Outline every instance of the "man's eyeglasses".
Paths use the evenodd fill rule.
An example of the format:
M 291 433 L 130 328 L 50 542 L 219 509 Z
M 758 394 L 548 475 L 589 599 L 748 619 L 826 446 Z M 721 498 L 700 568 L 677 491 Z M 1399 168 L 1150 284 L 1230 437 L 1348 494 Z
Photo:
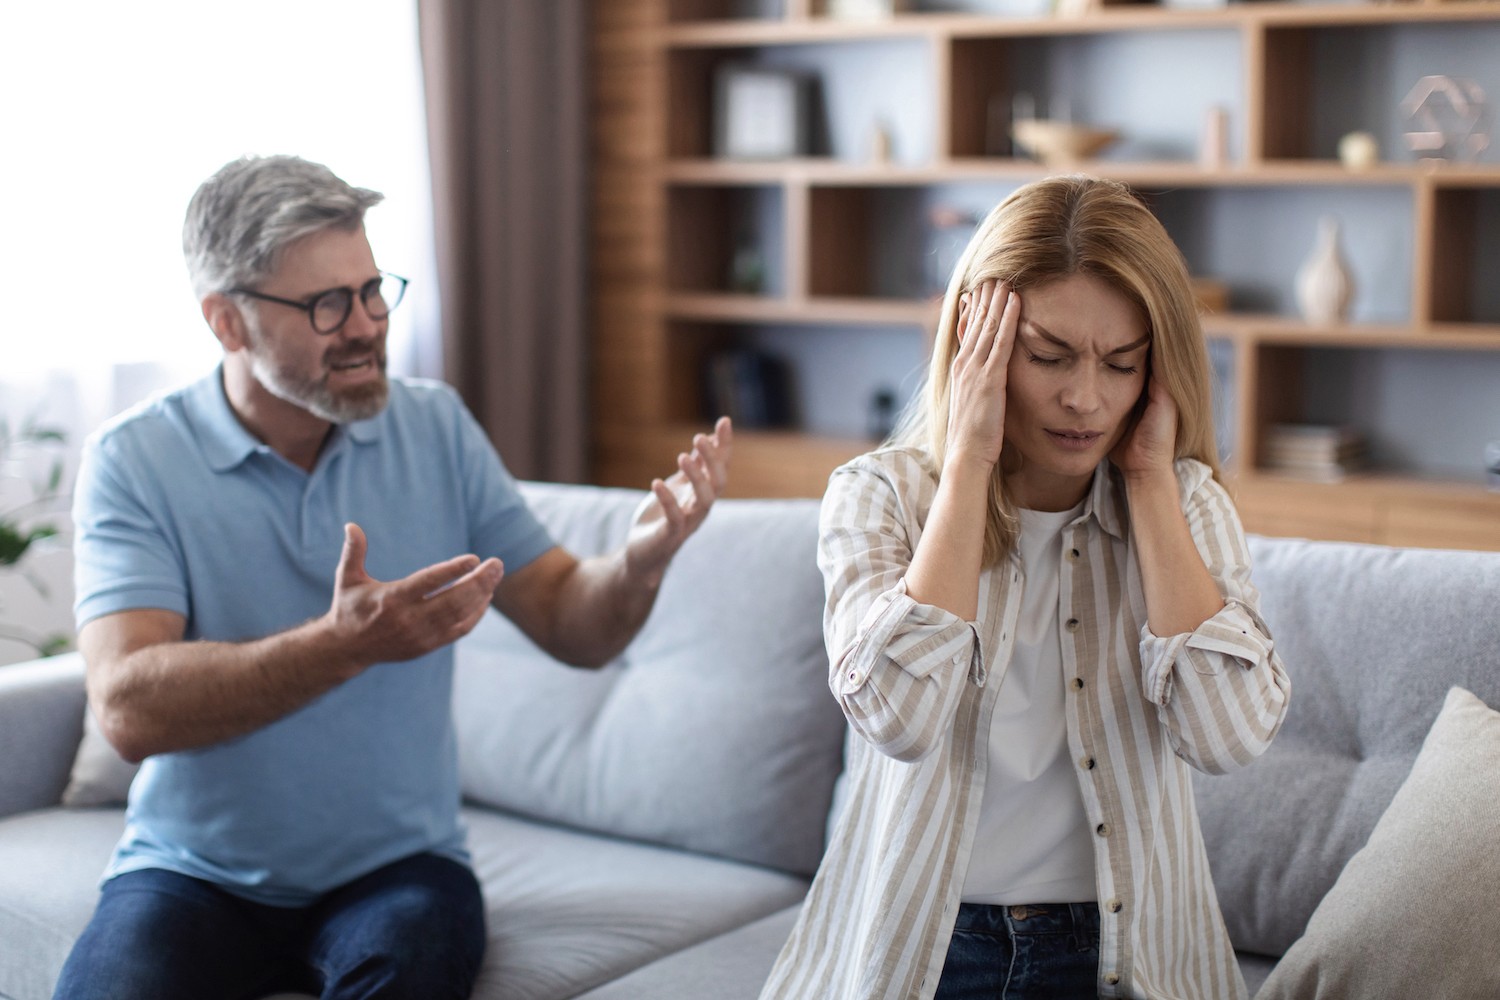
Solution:
M 231 288 L 227 292 L 305 310 L 315 332 L 321 335 L 329 335 L 341 329 L 350 317 L 356 293 L 368 317 L 374 320 L 384 320 L 401 301 L 408 284 L 408 279 L 382 271 L 379 276 L 367 282 L 357 290 L 346 286 L 322 291 L 303 301 L 294 300 L 270 295 L 242 287 Z

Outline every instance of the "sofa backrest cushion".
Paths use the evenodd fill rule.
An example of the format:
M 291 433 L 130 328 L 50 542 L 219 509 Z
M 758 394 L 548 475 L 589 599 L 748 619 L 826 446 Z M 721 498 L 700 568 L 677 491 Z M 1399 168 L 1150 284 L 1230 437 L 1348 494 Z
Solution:
M 1463 686 L 1492 706 L 1500 706 L 1500 664 L 1495 600 L 1500 591 L 1500 554 L 1442 551 L 1252 537 L 1253 579 L 1262 593 L 1262 611 L 1291 680 L 1291 698 L 1285 725 L 1265 755 L 1245 769 L 1221 777 L 1195 776 L 1195 794 L 1214 878 L 1232 941 L 1243 950 L 1279 956 L 1301 935 L 1313 910 L 1369 835 L 1405 779 L 1450 687 Z
M 493 613 L 457 647 L 455 704 L 464 792 L 471 800 L 546 820 L 808 874 L 820 860 L 833 785 L 842 765 L 843 718 L 827 689 L 827 662 L 821 634 L 822 582 L 815 562 L 817 501 L 721 500 L 672 562 L 650 619 L 623 655 L 600 671 L 567 668 L 548 658 L 505 618 Z M 581 557 L 614 549 L 622 543 L 643 492 L 527 483 L 526 499 L 560 545 Z

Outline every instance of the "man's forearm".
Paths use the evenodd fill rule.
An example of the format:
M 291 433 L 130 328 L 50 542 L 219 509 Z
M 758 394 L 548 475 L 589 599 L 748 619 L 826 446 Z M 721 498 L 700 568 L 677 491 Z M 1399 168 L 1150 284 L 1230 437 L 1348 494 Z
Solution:
M 353 661 L 326 621 L 320 618 L 279 634 L 247 642 L 176 641 L 146 646 L 123 657 L 106 670 L 90 671 L 90 703 L 111 743 L 126 759 L 139 760 L 150 755 L 207 746 L 253 732 L 285 716 L 359 673 L 365 665 Z
M 659 590 L 659 580 L 648 580 L 631 573 L 623 549 L 613 553 L 582 560 L 561 589 L 553 629 L 554 640 L 549 647 L 554 656 L 574 666 L 602 667 L 621 653 L 635 637 L 651 612 Z

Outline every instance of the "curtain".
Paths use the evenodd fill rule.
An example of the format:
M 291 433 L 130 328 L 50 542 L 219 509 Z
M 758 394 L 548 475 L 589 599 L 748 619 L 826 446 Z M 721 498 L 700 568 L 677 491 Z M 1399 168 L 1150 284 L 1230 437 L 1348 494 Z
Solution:
M 587 476 L 586 263 L 586 124 L 587 102 L 585 0 L 418 0 L 419 25 L 434 198 L 434 222 L 442 311 L 444 371 L 493 441 L 511 471 L 522 478 L 581 483 Z

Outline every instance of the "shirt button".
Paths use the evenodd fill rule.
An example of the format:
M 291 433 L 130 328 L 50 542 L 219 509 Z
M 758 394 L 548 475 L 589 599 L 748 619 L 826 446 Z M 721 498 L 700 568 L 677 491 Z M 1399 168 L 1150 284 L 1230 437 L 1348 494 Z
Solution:
M 1121 911 L 1123 907 L 1123 903 L 1117 898 L 1112 898 L 1105 903 L 1106 911 L 1113 913 L 1117 913 Z
M 1092 770 L 1095 766 L 1095 759 L 1091 757 L 1085 757 L 1080 760 L 1080 766 L 1086 770 Z
M 1110 826 L 1106 823 L 1099 823 L 1096 828 L 1096 833 L 1101 837 L 1108 837 L 1110 833 Z
M 1103 977 L 1106 984 L 1111 986 L 1119 984 L 1120 977 L 1118 974 L 1110 972 Z
M 1075 677 L 1072 682 L 1072 686 L 1075 691 L 1084 689 L 1085 683 L 1082 678 Z
M 1076 548 L 1071 548 L 1068 554 L 1068 558 L 1072 561 L 1076 561 L 1080 559 L 1081 555 L 1080 550 Z
M 1065 624 L 1065 628 L 1071 633 L 1077 631 L 1080 625 L 1079 619 L 1074 618 L 1069 618 Z

